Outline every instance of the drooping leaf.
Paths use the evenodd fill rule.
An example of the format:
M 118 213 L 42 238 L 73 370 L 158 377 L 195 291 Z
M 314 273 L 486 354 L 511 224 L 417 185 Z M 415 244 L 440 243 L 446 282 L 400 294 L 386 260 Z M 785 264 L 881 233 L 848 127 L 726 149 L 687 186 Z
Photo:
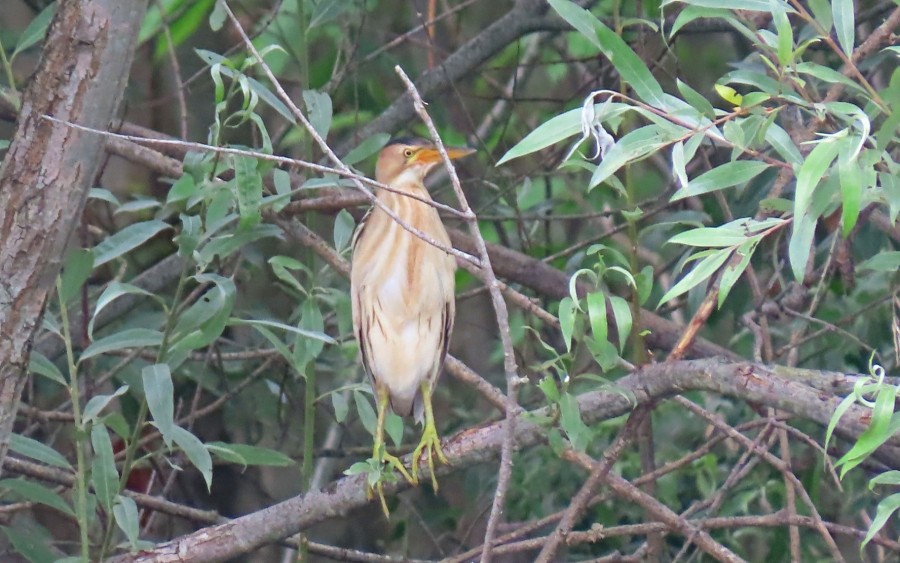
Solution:
M 113 449 L 109 434 L 105 426 L 101 424 L 94 424 L 91 430 L 91 443 L 94 453 L 92 461 L 91 483 L 98 500 L 105 510 L 111 511 L 113 503 L 118 492 L 119 476 L 115 463 Z
M 171 447 L 174 437 L 174 387 L 169 366 L 165 364 L 153 364 L 142 369 L 142 381 L 146 400 L 155 425 L 160 432 L 167 446 Z
M 117 525 L 125 535 L 129 542 L 132 551 L 138 550 L 138 542 L 140 530 L 140 523 L 139 512 L 136 503 L 132 498 L 122 495 L 117 495 L 112 510 Z
M 42 504 L 60 511 L 71 516 L 75 516 L 74 512 L 70 506 L 59 494 L 43 485 L 33 481 L 18 478 L 16 479 L 6 479 L 0 480 L 0 490 L 5 490 L 14 492 L 24 500 Z
M 54 466 L 69 470 L 73 469 L 71 465 L 64 457 L 51 447 L 33 439 L 14 433 L 10 435 L 9 449 L 17 454 Z
M 154 347 L 158 346 L 162 343 L 163 335 L 160 331 L 156 330 L 141 328 L 133 328 L 120 331 L 95 341 L 85 349 L 79 358 L 80 362 L 101 354 L 114 351 L 132 348 Z
M 93 248 L 94 258 L 94 268 L 98 267 L 133 250 L 155 236 L 162 231 L 172 227 L 163 221 L 151 220 L 130 225 L 100 242 Z
M 201 440 L 187 430 L 175 425 L 172 429 L 172 439 L 185 454 L 194 467 L 200 472 L 207 486 L 208 490 L 211 488 L 212 476 L 212 460 L 209 452 Z

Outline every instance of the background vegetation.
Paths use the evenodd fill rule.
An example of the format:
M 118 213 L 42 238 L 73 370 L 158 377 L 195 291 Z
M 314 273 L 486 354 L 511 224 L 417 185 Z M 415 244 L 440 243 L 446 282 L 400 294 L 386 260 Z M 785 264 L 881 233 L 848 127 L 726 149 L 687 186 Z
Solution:
M 898 3 L 886 0 L 484 1 L 296 0 L 4 1 L 0 16 L 0 448 L 4 561 L 249 561 L 537 560 L 544 561 L 742 560 L 761 561 L 896 560 L 900 551 L 893 514 L 900 505 L 900 420 L 894 416 L 900 364 L 900 240 Z M 366 467 L 374 421 L 372 394 L 357 362 L 346 282 L 353 228 L 370 203 L 373 156 L 395 134 L 431 136 L 423 118 L 433 119 L 442 140 L 479 149 L 455 168 L 476 221 L 467 221 L 446 172 L 434 173 L 431 186 L 460 257 L 455 335 L 434 407 L 450 464 L 439 468 L 440 490 L 410 485 Z M 388 423 L 391 446 L 405 456 L 418 441 L 418 429 L 395 418 Z M 384 482 L 391 518 L 364 495 L 365 480 Z

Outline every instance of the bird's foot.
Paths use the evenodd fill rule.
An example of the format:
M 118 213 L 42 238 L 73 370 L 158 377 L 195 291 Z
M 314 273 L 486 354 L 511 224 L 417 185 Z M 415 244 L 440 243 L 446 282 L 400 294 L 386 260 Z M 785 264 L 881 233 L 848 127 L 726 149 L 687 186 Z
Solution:
M 378 468 L 374 479 L 368 479 L 366 487 L 366 496 L 367 500 L 371 500 L 375 494 L 378 496 L 382 510 L 386 517 L 389 518 L 390 514 L 383 491 L 383 484 L 385 479 L 395 479 L 392 470 L 398 471 L 406 480 L 412 484 L 417 483 L 410 474 L 399 458 L 393 455 L 386 453 L 382 444 L 381 448 L 376 448 L 370 461 L 374 465 Z
M 440 441 L 433 421 L 428 421 L 425 426 L 422 437 L 419 444 L 414 451 L 412 455 L 412 483 L 418 484 L 418 478 L 419 460 L 423 453 L 426 455 L 434 491 L 438 492 L 438 485 L 435 473 L 434 458 L 436 455 L 440 462 L 446 465 L 449 463 L 442 450 Z

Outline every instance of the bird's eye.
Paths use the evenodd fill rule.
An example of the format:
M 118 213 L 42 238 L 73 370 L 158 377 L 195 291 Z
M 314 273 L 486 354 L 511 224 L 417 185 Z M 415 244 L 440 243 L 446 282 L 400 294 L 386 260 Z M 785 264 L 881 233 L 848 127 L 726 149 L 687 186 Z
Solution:
M 405 148 L 403 152 L 404 157 L 408 158 L 412 156 L 413 154 L 413 150 L 409 148 Z

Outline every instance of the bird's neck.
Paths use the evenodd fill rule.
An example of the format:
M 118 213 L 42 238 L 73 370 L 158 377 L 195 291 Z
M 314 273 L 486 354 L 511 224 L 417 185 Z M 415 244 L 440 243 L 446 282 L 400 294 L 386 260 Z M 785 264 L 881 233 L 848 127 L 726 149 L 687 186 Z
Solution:
M 409 172 L 403 172 L 390 182 L 385 184 L 390 186 L 393 190 L 379 189 L 377 193 L 378 199 L 391 208 L 395 209 L 402 203 L 409 203 L 413 202 L 425 205 L 427 205 L 418 200 L 432 201 L 430 195 L 420 178 Z M 407 197 L 403 194 L 408 194 L 414 196 L 413 198 Z

